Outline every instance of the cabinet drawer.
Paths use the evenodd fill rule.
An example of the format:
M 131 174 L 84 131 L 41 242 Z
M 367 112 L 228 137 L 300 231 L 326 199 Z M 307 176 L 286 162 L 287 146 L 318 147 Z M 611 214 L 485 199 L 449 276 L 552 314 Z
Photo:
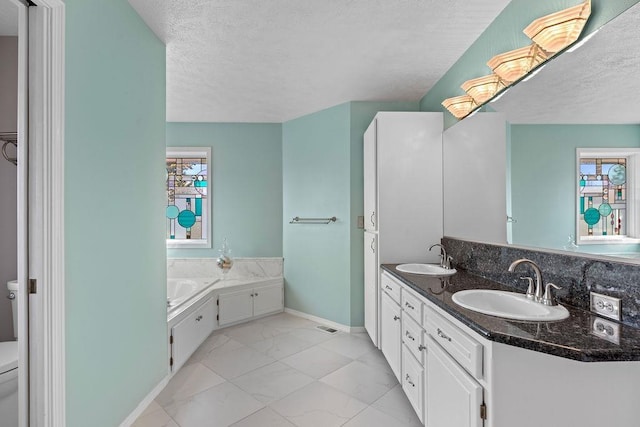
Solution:
M 423 355 L 425 352 L 426 348 L 424 344 L 424 332 L 421 326 L 419 325 L 408 316 L 402 316 L 402 340 L 405 345 L 405 349 L 408 349 L 413 355 L 419 363 L 423 365 L 425 360 Z
M 426 332 L 438 343 L 465 369 L 472 375 L 477 378 L 481 378 L 483 373 L 483 349 L 482 345 L 455 326 L 431 308 L 427 306 L 426 321 Z
M 404 291 L 406 292 L 402 292 L 401 299 L 401 305 L 403 310 L 417 322 L 420 323 L 422 319 L 423 303 L 416 297 L 408 292 Z
M 402 378 L 402 387 L 408 399 L 422 423 L 424 419 L 423 415 L 424 411 L 424 370 L 423 365 L 414 358 L 411 352 L 406 350 L 406 346 L 403 346 L 402 369 L 403 367 Z
M 401 285 L 386 272 L 382 274 L 381 287 L 394 301 L 400 304 L 401 300 Z

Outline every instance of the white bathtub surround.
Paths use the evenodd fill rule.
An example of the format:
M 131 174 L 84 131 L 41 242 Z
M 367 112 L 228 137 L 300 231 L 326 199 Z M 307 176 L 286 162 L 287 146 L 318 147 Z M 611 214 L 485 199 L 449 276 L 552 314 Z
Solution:
M 270 258 L 267 257 L 263 258 L 233 258 L 234 264 L 224 279 L 278 278 L 283 276 L 283 258 L 279 257 Z M 167 278 L 223 278 L 222 271 L 217 267 L 215 258 L 176 258 L 167 260 Z

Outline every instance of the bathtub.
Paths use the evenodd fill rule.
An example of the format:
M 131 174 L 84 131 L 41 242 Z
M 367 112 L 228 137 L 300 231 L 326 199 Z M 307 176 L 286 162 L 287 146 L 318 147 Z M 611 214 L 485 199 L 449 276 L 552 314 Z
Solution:
M 167 307 L 168 311 L 172 311 L 194 298 L 218 282 L 220 279 L 206 278 L 191 278 L 187 279 L 183 278 L 179 278 L 175 279 L 167 279 Z

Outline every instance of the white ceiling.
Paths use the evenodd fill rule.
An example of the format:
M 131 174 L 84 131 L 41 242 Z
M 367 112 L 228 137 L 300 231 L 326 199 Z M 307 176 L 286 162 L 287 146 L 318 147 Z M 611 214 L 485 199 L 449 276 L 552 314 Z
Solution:
M 0 36 L 18 36 L 18 10 L 16 5 L 11 3 L 9 0 L 0 0 Z
M 510 0 L 306 0 L 128 0 L 167 47 L 167 120 L 202 122 L 281 122 L 352 100 L 419 100 L 450 67 L 503 9 Z
M 513 123 L 548 124 L 640 124 L 640 2 L 605 26 L 580 48 L 573 52 L 567 52 L 552 60 L 537 74 L 531 80 L 517 84 L 503 97 L 492 103 L 491 107 L 506 114 L 507 120 Z

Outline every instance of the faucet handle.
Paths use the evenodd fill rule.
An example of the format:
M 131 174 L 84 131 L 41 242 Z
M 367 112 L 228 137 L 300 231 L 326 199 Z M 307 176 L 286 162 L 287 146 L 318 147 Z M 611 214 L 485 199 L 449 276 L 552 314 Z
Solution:
M 541 301 L 540 302 L 545 305 L 552 306 L 556 306 L 557 304 L 556 298 L 553 294 L 553 289 L 551 288 L 554 288 L 558 290 L 562 289 L 562 288 L 552 283 L 548 283 L 545 287 L 545 292 L 543 297 Z
M 445 267 L 446 269 L 450 269 L 452 268 L 452 264 L 451 264 L 453 260 L 453 257 L 449 255 L 447 255 L 445 263 Z
M 533 299 L 535 294 L 534 287 L 534 282 L 533 278 L 526 276 L 522 277 L 519 278 L 522 280 L 526 280 L 528 281 L 528 285 L 526 293 L 526 297 L 530 299 Z

